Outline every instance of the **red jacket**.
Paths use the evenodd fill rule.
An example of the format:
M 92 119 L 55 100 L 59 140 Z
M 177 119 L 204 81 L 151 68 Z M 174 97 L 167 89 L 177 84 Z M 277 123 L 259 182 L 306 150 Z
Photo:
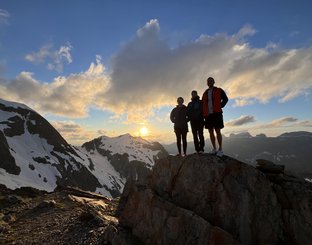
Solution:
M 213 113 L 220 112 L 222 112 L 222 108 L 225 106 L 228 101 L 227 95 L 226 94 L 222 89 L 217 87 L 213 87 L 212 97 L 213 107 Z M 208 88 L 204 93 L 202 97 L 203 107 L 203 115 L 204 117 L 208 117 L 209 114 L 208 109 Z

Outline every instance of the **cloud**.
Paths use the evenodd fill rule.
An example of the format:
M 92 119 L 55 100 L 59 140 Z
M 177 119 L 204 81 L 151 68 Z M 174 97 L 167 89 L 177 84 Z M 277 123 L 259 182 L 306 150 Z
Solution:
M 151 19 L 150 21 L 145 24 L 142 28 L 138 29 L 137 33 L 137 37 L 141 38 L 145 38 L 147 37 L 152 39 L 156 38 L 157 40 L 160 29 L 159 23 L 157 19 Z
M 286 116 L 288 117 L 283 117 L 272 120 L 271 122 L 258 125 L 251 128 L 249 129 L 267 129 L 285 127 L 305 127 L 311 123 L 310 121 L 302 121 L 297 118 L 292 117 L 290 116 Z
M 271 43 L 262 48 L 252 48 L 246 39 L 257 32 L 250 25 L 245 26 L 234 35 L 228 35 L 224 33 L 218 33 L 211 36 L 203 34 L 197 39 L 172 48 L 167 41 L 160 38 L 160 26 L 158 20 L 152 20 L 138 30 L 135 36 L 116 53 L 111 60 L 111 87 L 108 93 L 99 100 L 99 106 L 107 108 L 117 113 L 128 113 L 130 120 L 143 120 L 139 117 L 150 117 L 155 109 L 167 105 L 173 105 L 179 95 L 188 98 L 191 90 L 196 89 L 201 94 L 206 88 L 206 77 L 211 76 L 215 77 L 217 86 L 223 87 L 231 99 L 235 101 L 235 106 L 244 106 L 260 102 L 265 103 L 274 98 L 278 98 L 281 103 L 300 95 L 312 87 L 312 47 L 297 49 L 282 49 Z
M 87 130 L 78 124 L 72 121 L 52 121 L 51 123 L 69 143 L 73 144 L 77 144 L 79 145 L 96 137 L 97 133 L 91 130 Z
M 245 126 L 243 131 L 247 131 L 255 135 L 259 134 L 264 133 L 268 135 L 277 135 L 281 134 L 285 132 L 300 131 L 304 131 L 308 130 L 309 131 L 312 126 L 312 120 L 300 120 L 300 119 L 289 116 L 290 117 L 283 117 L 275 119 L 268 123 L 260 123 L 256 125 L 250 126 Z M 227 122 L 224 131 L 223 129 L 224 133 L 229 134 L 234 133 L 238 133 L 242 132 L 241 128 L 233 127 L 233 125 L 229 125 Z
M 0 81 L 0 97 L 5 99 L 23 102 L 32 107 L 41 113 L 51 113 L 56 115 L 65 116 L 69 118 L 87 117 L 90 106 L 95 106 L 98 99 L 97 95 L 100 93 L 104 93 L 110 87 L 110 81 L 105 71 L 104 65 L 98 59 L 97 63 L 91 63 L 90 67 L 85 71 L 77 74 L 72 74 L 66 77 L 62 76 L 56 78 L 50 83 L 42 83 L 33 78 L 33 74 L 28 72 L 21 72 L 15 79 L 8 81 Z
M 97 134 L 101 136 L 103 136 L 107 134 L 109 132 L 105 130 L 97 130 Z
M 312 88 L 312 78 L 311 80 L 312 70 L 307 67 L 312 66 L 312 47 L 307 48 L 287 50 L 269 49 L 254 49 L 248 48 L 247 53 L 234 61 L 229 73 L 231 77 L 226 78 L 225 86 L 231 98 L 241 97 L 245 99 L 255 99 L 263 103 L 267 102 L 274 97 L 278 98 L 281 103 L 292 99 L 304 93 L 304 91 Z
M 8 24 L 8 20 L 10 16 L 9 12 L 5 10 L 1 9 L 0 10 L 0 25 L 3 24 Z
M 245 25 L 245 26 L 241 28 L 237 34 L 238 37 L 242 37 L 243 38 L 247 36 L 253 36 L 256 32 L 256 30 L 250 25 Z
M 286 124 L 291 123 L 298 121 L 298 119 L 293 117 L 283 117 L 272 121 L 270 124 L 273 126 L 281 126 Z
M 109 109 L 117 113 L 128 113 L 128 117 L 129 121 L 140 121 L 152 115 L 154 109 L 166 105 L 173 105 L 179 95 L 188 98 L 190 93 L 193 89 L 197 89 L 203 92 L 206 87 L 206 77 L 212 74 L 217 75 L 224 72 L 219 68 L 225 63 L 225 59 L 220 59 L 220 52 L 222 51 L 224 56 L 226 51 L 230 50 L 230 53 L 237 53 L 232 49 L 240 43 L 239 39 L 251 33 L 250 27 L 242 31 L 236 36 L 230 37 L 225 34 L 217 34 L 214 36 L 209 36 L 203 35 L 198 39 L 172 49 L 167 42 L 159 38 L 160 27 L 157 20 L 151 20 L 144 26 L 138 30 L 135 37 L 123 46 L 121 50 L 115 54 L 111 61 L 111 79 L 112 83 L 109 92 L 99 100 L 99 105 Z M 245 49 L 241 45 L 240 48 Z
M 255 120 L 254 116 L 246 115 L 244 115 L 236 119 L 231 120 L 227 122 L 226 121 L 227 126 L 242 126 L 242 125 L 250 123 L 255 122 Z
M 294 125 L 301 127 L 312 127 L 312 120 L 307 120 L 303 121 L 299 121 Z
M 39 49 L 39 51 L 28 54 L 25 57 L 25 59 L 35 64 L 46 63 L 47 61 L 47 69 L 52 70 L 54 70 L 58 72 L 62 72 L 63 70 L 64 63 L 70 64 L 72 61 L 71 53 L 70 52 L 72 48 L 71 44 L 68 41 L 66 44 L 62 46 L 58 49 L 53 49 L 53 45 L 52 44 L 48 44 L 43 46 Z
M 202 34 L 196 39 L 172 47 L 167 40 L 160 37 L 161 28 L 158 20 L 153 19 L 137 30 L 133 38 L 124 44 L 122 48 L 111 57 L 109 67 L 109 73 L 105 72 L 100 57 L 96 58 L 97 62 L 90 65 L 87 71 L 65 77 L 57 77 L 51 82 L 42 83 L 36 80 L 30 72 L 22 72 L 15 80 L 3 82 L 1 92 L 6 97 L 14 97 L 24 102 L 33 104 L 41 110 L 69 117 L 83 117 L 87 115 L 88 108 L 95 106 L 104 110 L 108 110 L 118 115 L 125 115 L 127 122 L 143 123 L 147 120 L 153 120 L 156 110 L 165 106 L 174 106 L 177 97 L 182 96 L 187 103 L 191 91 L 195 89 L 201 95 L 207 87 L 206 80 L 208 76 L 213 76 L 216 81 L 216 86 L 222 87 L 227 93 L 230 99 L 235 101 L 235 106 L 244 106 L 254 103 L 266 103 L 275 97 L 282 103 L 304 94 L 312 88 L 312 47 L 292 49 L 284 49 L 275 44 L 271 43 L 264 47 L 253 48 L 248 42 L 248 38 L 256 33 L 252 26 L 246 25 L 232 35 L 224 33 L 217 33 L 212 35 Z M 43 46 L 39 51 L 25 56 L 29 61 L 43 63 L 47 62 L 51 64 L 50 69 L 61 69 L 64 62 L 71 63 L 71 45 L 66 46 L 56 50 L 49 46 Z
M 254 104 L 256 102 L 250 99 L 242 99 L 238 98 L 238 99 L 233 100 L 235 101 L 235 105 L 234 103 L 233 107 L 241 107 Z

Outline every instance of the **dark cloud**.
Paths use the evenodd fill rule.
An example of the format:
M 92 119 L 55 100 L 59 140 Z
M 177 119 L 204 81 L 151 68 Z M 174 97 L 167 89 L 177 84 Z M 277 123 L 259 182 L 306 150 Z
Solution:
M 233 120 L 231 120 L 226 123 L 228 127 L 229 126 L 241 126 L 245 124 L 251 123 L 256 121 L 254 117 L 255 116 L 245 115 Z
M 280 126 L 290 123 L 297 122 L 298 120 L 297 118 L 291 117 L 283 117 L 272 121 L 271 124 L 273 126 Z

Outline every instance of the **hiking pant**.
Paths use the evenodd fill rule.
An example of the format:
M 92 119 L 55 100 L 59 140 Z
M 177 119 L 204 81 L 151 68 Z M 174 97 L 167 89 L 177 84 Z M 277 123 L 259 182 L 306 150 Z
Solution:
M 184 129 L 176 129 L 175 131 L 177 142 L 177 146 L 179 154 L 181 154 L 181 140 L 182 138 L 183 146 L 183 153 L 186 154 L 187 146 L 187 131 Z
M 203 132 L 204 132 L 204 123 L 201 121 L 191 121 L 191 125 L 193 137 L 195 149 L 197 151 L 195 152 L 204 151 L 204 148 L 205 144 Z

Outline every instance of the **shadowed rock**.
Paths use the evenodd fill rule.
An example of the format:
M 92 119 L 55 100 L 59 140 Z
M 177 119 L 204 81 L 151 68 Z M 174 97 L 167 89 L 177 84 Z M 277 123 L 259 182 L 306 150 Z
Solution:
M 244 244 L 308 244 L 312 239 L 312 185 L 304 180 L 280 174 L 270 178 L 256 168 L 229 157 L 220 158 L 207 154 L 193 155 L 183 158 L 170 156 L 157 162 L 150 176 L 144 183 L 134 182 L 127 183 L 119 205 L 119 214 L 120 224 L 131 229 L 132 233 L 148 244 L 234 244 L 240 242 Z
M 17 175 L 21 172 L 21 168 L 18 166 L 16 164 L 14 157 L 11 155 L 9 147 L 6 139 L 1 130 L 0 133 L 0 157 L 1 155 L 0 164 L 0 168 L 5 169 L 7 173 Z

